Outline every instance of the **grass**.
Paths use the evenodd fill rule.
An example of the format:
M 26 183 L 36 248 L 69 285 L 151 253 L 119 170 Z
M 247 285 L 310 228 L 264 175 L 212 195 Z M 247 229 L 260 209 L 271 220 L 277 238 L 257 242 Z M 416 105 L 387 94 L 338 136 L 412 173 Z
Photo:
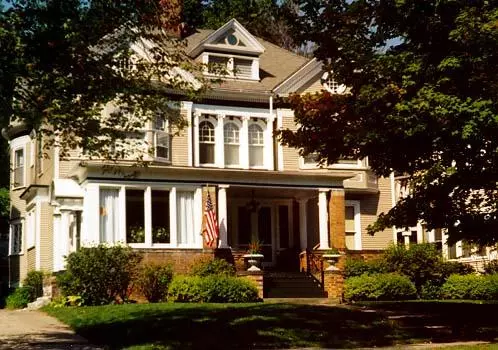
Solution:
M 351 307 L 342 307 L 281 304 L 175 304 L 170 303 L 114 305 L 95 307 L 65 308 L 46 308 L 45 311 L 69 325 L 78 333 L 94 344 L 115 349 L 125 348 L 132 349 L 210 349 L 295 348 L 310 347 L 343 348 L 400 345 L 409 343 L 478 340 L 492 341 L 498 337 L 498 304 L 415 302 L 398 303 L 372 303 Z

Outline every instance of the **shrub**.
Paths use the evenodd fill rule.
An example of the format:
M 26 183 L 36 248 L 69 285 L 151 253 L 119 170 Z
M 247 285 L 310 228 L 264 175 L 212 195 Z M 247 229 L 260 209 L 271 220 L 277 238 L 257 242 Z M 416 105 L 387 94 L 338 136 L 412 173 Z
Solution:
M 420 294 L 420 298 L 423 299 L 428 300 L 432 300 L 441 299 L 442 295 L 441 287 L 442 287 L 441 283 L 438 281 L 427 281 L 421 288 Z
M 498 299 L 498 275 L 491 275 L 481 276 L 471 274 L 473 275 L 451 275 L 441 288 L 443 298 L 450 299 L 461 299 L 484 300 L 494 300 Z
M 176 302 L 198 302 L 227 303 L 233 303 L 254 302 L 259 300 L 257 287 L 249 281 L 242 278 L 218 275 L 211 275 L 206 277 L 192 276 L 175 277 L 170 285 L 169 294 L 169 299 Z
M 360 276 L 364 274 L 382 273 L 386 272 L 386 267 L 382 260 L 378 259 L 370 261 L 366 261 L 359 259 L 348 258 L 345 263 L 344 270 L 344 274 L 345 278 Z
M 203 277 L 211 275 L 216 275 L 235 276 L 236 272 L 235 267 L 224 259 L 215 258 L 215 259 L 197 261 L 192 267 L 191 271 L 191 275 Z
M 76 252 L 71 253 L 67 258 L 67 271 L 57 278 L 62 294 L 66 296 L 73 295 L 77 295 L 81 296 L 83 305 L 101 305 L 119 301 L 123 302 L 127 300 L 130 293 L 130 285 L 136 271 L 136 267 L 141 258 L 139 254 L 131 250 L 131 248 L 122 246 L 110 246 L 100 245 L 96 247 L 81 248 Z
M 158 302 L 163 300 L 167 297 L 168 288 L 173 276 L 173 272 L 170 265 L 144 264 L 140 269 L 137 275 L 136 283 L 138 288 L 145 298 L 150 302 Z
M 6 300 L 6 307 L 9 309 L 16 309 L 25 308 L 30 301 L 31 303 L 30 297 L 31 299 L 31 289 L 29 288 L 21 287 L 16 289 L 15 289 L 13 293 L 8 296 Z
M 365 274 L 357 277 L 352 277 L 346 280 L 344 294 L 345 299 L 349 301 L 361 301 L 394 300 L 404 300 L 413 299 L 416 295 L 416 289 L 413 283 L 405 276 L 392 273 L 386 274 L 375 274 L 369 275 Z
M 30 302 L 34 301 L 35 300 L 43 295 L 43 280 L 44 276 L 43 272 L 39 271 L 30 271 L 27 275 L 23 282 L 23 287 L 28 289 L 29 291 L 30 289 Z
M 498 273 L 498 260 L 492 260 L 485 264 L 484 269 L 484 273 L 487 274 L 494 274 Z

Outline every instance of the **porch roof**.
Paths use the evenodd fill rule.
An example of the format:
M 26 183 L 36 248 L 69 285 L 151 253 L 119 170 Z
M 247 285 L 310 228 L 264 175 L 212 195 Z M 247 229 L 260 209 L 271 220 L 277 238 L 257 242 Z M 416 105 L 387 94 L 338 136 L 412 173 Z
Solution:
M 343 188 L 343 180 L 355 176 L 349 172 L 336 171 L 324 173 L 318 172 L 276 171 L 208 168 L 179 167 L 151 165 L 147 167 L 135 167 L 131 164 L 111 165 L 115 171 L 104 171 L 104 167 L 110 165 L 100 161 L 89 161 L 76 168 L 72 174 L 78 178 L 78 182 L 91 181 L 108 181 L 154 182 L 212 184 L 222 184 L 244 186 L 273 187 L 302 188 Z

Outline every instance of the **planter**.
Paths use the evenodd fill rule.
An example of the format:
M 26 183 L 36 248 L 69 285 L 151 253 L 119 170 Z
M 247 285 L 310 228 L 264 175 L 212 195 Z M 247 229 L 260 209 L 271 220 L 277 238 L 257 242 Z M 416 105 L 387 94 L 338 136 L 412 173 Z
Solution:
M 329 267 L 327 267 L 326 271 L 336 271 L 340 270 L 334 265 L 338 262 L 338 260 L 341 256 L 341 254 L 323 254 L 322 256 L 324 260 L 326 260 L 329 265 Z
M 249 266 L 248 271 L 260 271 L 261 262 L 265 255 L 261 254 L 246 254 L 242 256 L 247 262 Z

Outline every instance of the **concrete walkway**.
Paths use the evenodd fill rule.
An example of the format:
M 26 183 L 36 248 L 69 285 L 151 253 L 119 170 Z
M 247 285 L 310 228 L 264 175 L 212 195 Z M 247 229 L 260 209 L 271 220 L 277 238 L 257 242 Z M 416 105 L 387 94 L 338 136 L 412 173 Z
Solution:
M 88 350 L 99 349 L 99 348 L 89 345 L 85 339 L 77 335 L 66 325 L 40 311 L 32 311 L 26 309 L 22 310 L 0 310 L 0 350 L 11 349 L 15 350 L 20 349 L 38 349 L 42 350 L 49 349 L 59 350 L 65 349 Z

